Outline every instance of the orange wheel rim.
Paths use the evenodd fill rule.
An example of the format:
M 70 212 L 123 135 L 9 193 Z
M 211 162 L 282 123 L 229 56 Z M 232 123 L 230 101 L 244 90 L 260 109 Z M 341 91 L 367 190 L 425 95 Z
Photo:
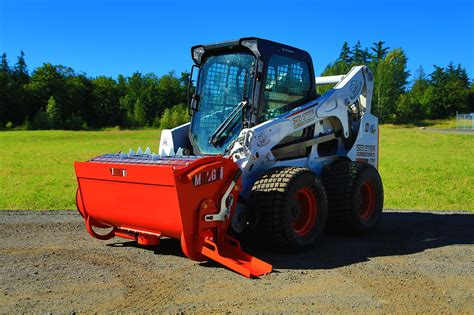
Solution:
M 361 204 L 359 210 L 359 214 L 361 219 L 366 221 L 371 219 L 374 213 L 375 209 L 375 199 L 376 201 L 374 187 L 372 183 L 368 181 L 366 181 L 362 186 L 360 191 L 361 195 Z
M 292 210 L 291 226 L 293 230 L 297 235 L 301 236 L 305 236 L 311 232 L 316 222 L 318 210 L 316 197 L 311 188 L 302 188 L 297 191 L 294 197 L 296 201 L 295 207 Z

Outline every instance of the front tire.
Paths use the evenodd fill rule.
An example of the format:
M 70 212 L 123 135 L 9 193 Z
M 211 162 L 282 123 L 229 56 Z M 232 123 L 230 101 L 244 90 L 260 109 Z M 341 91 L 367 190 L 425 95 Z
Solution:
M 378 171 L 372 166 L 368 164 L 342 160 L 331 164 L 323 171 L 323 180 L 326 190 L 328 198 L 328 224 L 331 229 L 346 233 L 357 234 L 362 234 L 374 229 L 380 220 L 382 212 L 384 199 L 383 185 Z
M 314 245 L 324 231 L 327 219 L 327 203 L 325 190 L 321 182 L 310 169 L 296 167 L 282 167 L 269 170 L 256 181 L 252 189 L 250 197 L 250 207 L 258 213 L 257 235 L 266 247 L 283 250 L 300 250 Z

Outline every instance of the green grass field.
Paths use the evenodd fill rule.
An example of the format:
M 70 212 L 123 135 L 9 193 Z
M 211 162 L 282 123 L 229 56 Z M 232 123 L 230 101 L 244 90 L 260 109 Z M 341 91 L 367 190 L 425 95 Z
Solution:
M 75 201 L 74 196 L 77 184 L 75 177 L 73 163 L 75 161 L 83 161 L 98 155 L 126 150 L 132 147 L 136 148 L 140 145 L 144 147 L 149 146 L 157 152 L 160 132 L 156 130 L 142 130 L 138 131 L 22 131 L 0 132 L 0 209 L 75 209 Z
M 404 124 L 389 124 L 385 125 L 385 127 L 392 128 L 416 128 L 423 127 L 429 129 L 455 129 L 456 127 L 456 119 L 454 118 L 450 118 L 450 119 L 428 120 L 430 119 L 423 120 L 415 124 L 416 123 Z
M 73 161 L 82 161 L 97 155 L 135 148 L 150 146 L 156 153 L 160 132 L 156 130 L 121 131 L 22 131 L 0 132 L 0 209 L 74 209 L 76 184 L 73 165 Z M 380 170 L 385 190 L 385 207 L 407 209 L 469 210 L 474 211 L 474 135 L 446 134 L 425 131 L 421 131 L 416 128 L 394 128 L 390 126 L 381 127 Z
M 380 171 L 384 185 L 385 195 L 385 208 L 452 210 L 474 210 L 474 134 L 457 134 L 422 131 L 415 129 L 397 129 L 381 127 L 380 154 Z

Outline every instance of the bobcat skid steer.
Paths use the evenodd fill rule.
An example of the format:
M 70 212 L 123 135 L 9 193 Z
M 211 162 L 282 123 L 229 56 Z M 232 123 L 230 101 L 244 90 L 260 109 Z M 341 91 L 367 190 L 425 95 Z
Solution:
M 373 90 L 373 75 L 367 66 L 355 66 L 346 75 L 315 78 L 311 56 L 303 50 L 259 38 L 243 38 L 239 40 L 191 47 L 191 54 L 194 62 L 189 86 L 191 122 L 173 129 L 162 131 L 158 154 L 152 153 L 150 149 L 103 155 L 75 165 L 78 182 L 77 206 L 85 221 L 87 230 L 93 237 L 104 240 L 117 236 L 134 240 L 143 245 L 157 245 L 163 236 L 179 239 L 185 256 L 198 261 L 212 259 L 247 277 L 255 277 L 271 272 L 271 265 L 247 254 L 241 249 L 238 237 L 243 234 L 265 246 L 281 250 L 299 250 L 312 246 L 320 237 L 327 224 L 342 231 L 362 233 L 374 228 L 380 218 L 383 205 L 383 187 L 378 171 L 378 119 L 370 113 Z M 317 95 L 315 86 L 320 84 L 334 84 L 333 88 L 321 96 Z M 95 228 L 110 228 L 106 234 L 99 234 Z

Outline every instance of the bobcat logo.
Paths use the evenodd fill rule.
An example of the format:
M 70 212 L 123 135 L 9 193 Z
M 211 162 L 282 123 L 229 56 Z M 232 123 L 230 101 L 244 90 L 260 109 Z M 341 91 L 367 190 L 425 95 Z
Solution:
M 355 98 L 359 93 L 360 87 L 361 86 L 360 81 L 354 79 L 350 82 L 350 86 L 349 86 L 351 98 Z

